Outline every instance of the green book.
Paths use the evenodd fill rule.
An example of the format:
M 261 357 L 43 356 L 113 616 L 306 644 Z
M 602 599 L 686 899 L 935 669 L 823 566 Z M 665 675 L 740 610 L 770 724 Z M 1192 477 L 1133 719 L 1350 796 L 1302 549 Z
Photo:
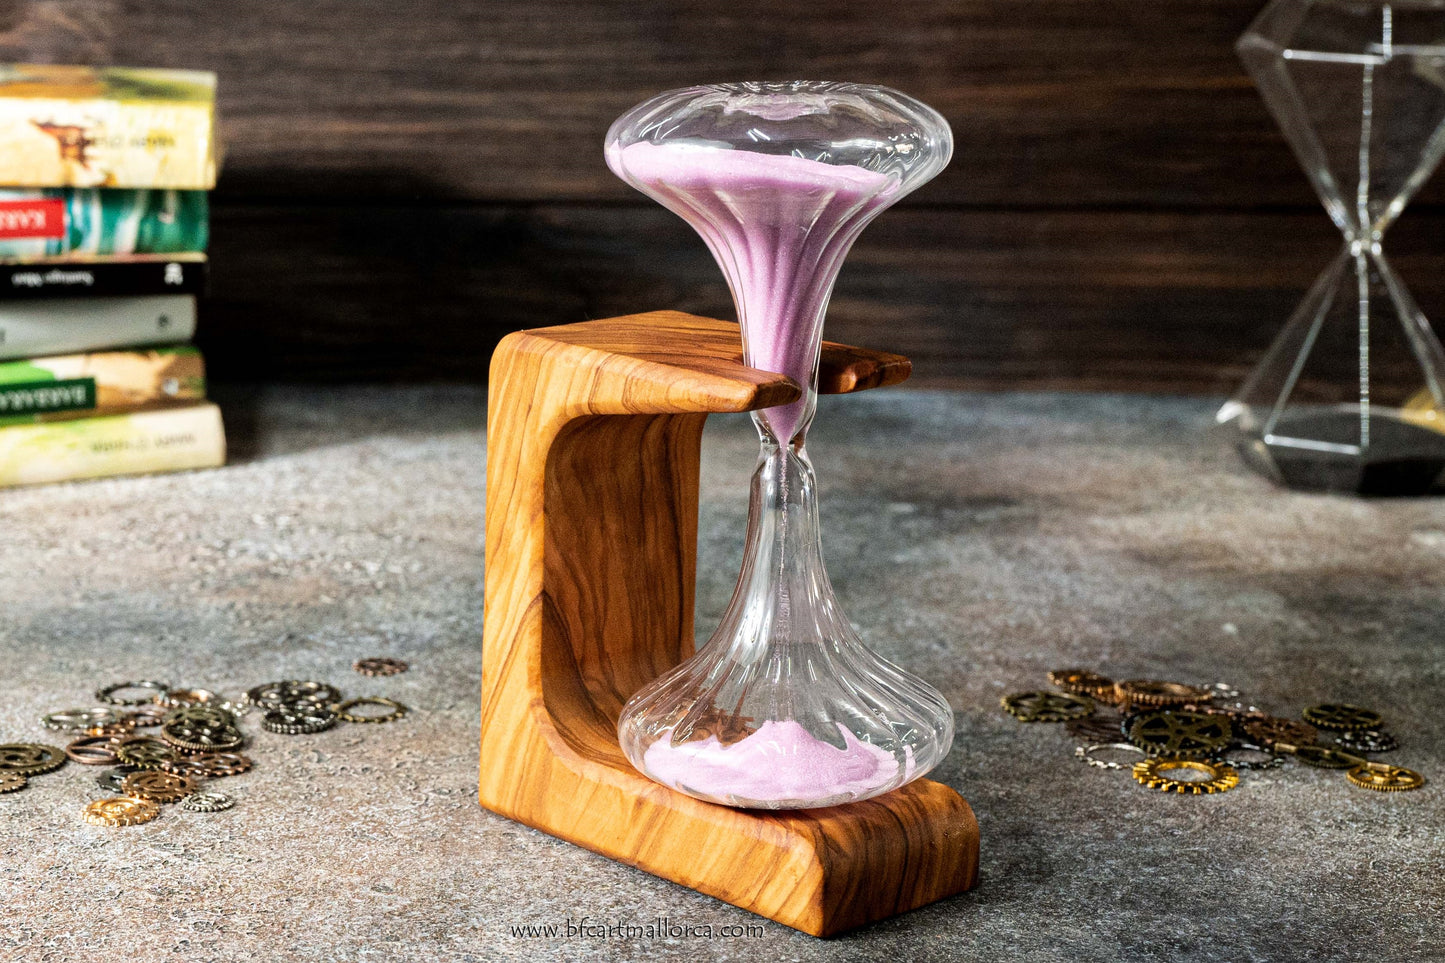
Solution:
M 207 191 L 131 189 L 54 188 L 50 189 L 0 189 L 0 258 L 39 258 L 203 252 L 208 244 L 209 213 Z

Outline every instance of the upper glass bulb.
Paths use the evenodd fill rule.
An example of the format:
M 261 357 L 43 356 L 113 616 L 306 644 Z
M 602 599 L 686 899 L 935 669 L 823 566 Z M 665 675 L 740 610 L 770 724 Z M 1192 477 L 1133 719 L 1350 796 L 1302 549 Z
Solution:
M 826 306 L 841 264 L 856 237 L 873 217 L 936 175 L 951 157 L 952 139 L 946 120 L 929 106 L 889 88 L 847 83 L 794 81 L 700 86 L 663 93 L 633 108 L 611 125 L 605 145 L 606 162 L 617 175 L 689 222 L 705 241 L 724 272 L 737 305 L 748 365 L 789 375 L 806 390 L 800 401 L 765 412 L 763 422 L 780 443 L 788 443 L 804 428 L 813 411 L 817 353 Z

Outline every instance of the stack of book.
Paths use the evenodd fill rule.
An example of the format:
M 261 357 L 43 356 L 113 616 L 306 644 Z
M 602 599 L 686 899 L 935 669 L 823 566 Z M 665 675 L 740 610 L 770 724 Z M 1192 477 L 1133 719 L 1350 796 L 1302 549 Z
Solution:
M 216 466 L 224 463 L 225 443 L 219 411 L 207 398 L 203 358 L 189 343 L 195 331 L 197 298 L 206 283 L 210 191 L 216 177 L 213 74 L 187 71 L 28 65 L 0 66 L 0 486 Z

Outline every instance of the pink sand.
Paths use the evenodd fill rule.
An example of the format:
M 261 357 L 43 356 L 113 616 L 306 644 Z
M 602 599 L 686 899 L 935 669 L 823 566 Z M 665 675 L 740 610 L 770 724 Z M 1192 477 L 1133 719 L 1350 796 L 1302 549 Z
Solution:
M 705 240 L 725 272 L 738 306 L 746 348 L 746 362 L 754 368 L 786 374 L 808 389 L 813 385 L 822 318 L 838 269 L 856 237 L 871 218 L 891 203 L 900 183 L 896 178 L 850 165 L 833 165 L 788 155 L 767 155 L 746 150 L 641 142 L 620 150 L 609 145 L 606 159 L 615 173 L 643 187 L 645 192 L 689 222 Z M 794 403 L 769 410 L 763 415 L 779 442 L 788 443 L 803 426 L 811 401 L 806 397 Z
M 846 745 L 842 750 L 813 736 L 798 721 L 767 721 L 748 737 L 726 747 L 714 736 L 673 746 L 668 729 L 645 750 L 643 762 L 647 775 L 680 790 L 720 799 L 734 798 L 762 803 L 781 803 L 822 800 L 845 795 L 867 796 L 893 783 L 898 775 L 898 762 L 891 753 L 857 739 L 843 724 L 837 724 Z

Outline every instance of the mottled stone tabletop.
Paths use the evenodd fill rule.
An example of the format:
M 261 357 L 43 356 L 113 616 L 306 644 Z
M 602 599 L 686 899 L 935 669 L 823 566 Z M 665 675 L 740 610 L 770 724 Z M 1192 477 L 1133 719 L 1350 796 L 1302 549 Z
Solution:
M 888 391 L 824 400 L 810 447 L 819 471 L 827 559 L 844 606 L 870 646 L 937 684 L 957 710 L 957 741 L 935 776 L 969 798 L 982 825 L 982 878 L 977 890 L 831 941 L 817 940 L 491 815 L 475 804 L 482 605 L 483 393 L 445 388 L 269 388 L 223 396 L 235 459 L 226 470 L 1 492 L 0 741 L 57 741 L 37 725 L 44 711 L 88 704 L 98 684 L 144 677 L 237 693 L 269 679 L 313 678 L 415 707 L 404 721 L 294 737 L 266 734 L 248 717 L 255 769 L 224 782 L 237 807 L 211 816 L 170 808 L 148 825 L 111 831 L 84 825 L 80 808 L 99 795 L 93 769 L 72 764 L 0 800 L 0 960 L 8 961 L 897 960 L 1419 961 L 1445 959 L 1445 500 L 1371 500 L 1281 493 L 1203 435 L 1213 406 L 1207 400 L 1049 394 L 985 395 Z M 1048 669 L 1084 665 L 1115 676 L 1232 682 L 1255 704 L 1291 715 L 1315 701 L 1351 701 L 1380 709 L 1403 744 L 1390 758 L 1432 780 L 1417 793 L 1376 794 L 1349 786 L 1340 773 L 1288 765 L 1213 797 L 1168 796 L 1077 762 L 1059 726 L 1018 724 L 998 708 L 1001 694 L 1042 686 Z M 719 617 L 738 567 L 754 441 L 745 419 L 717 418 L 705 441 L 698 624 L 703 631 Z M 414 665 L 406 675 L 366 680 L 349 668 L 356 657 L 399 656 Z M 609 935 L 597 925 L 653 926 L 662 918 L 674 936 Z M 526 935 L 526 927 L 558 927 L 563 936 Z

